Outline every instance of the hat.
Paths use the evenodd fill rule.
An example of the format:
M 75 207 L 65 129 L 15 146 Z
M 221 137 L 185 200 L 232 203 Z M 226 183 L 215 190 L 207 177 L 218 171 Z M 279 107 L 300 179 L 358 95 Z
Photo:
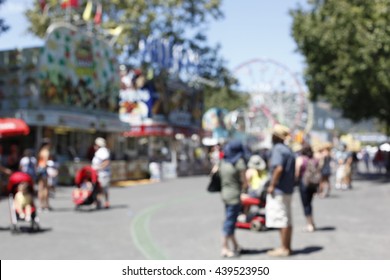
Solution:
M 260 157 L 262 156 L 256 155 L 252 155 L 249 160 L 248 165 L 249 168 L 252 168 L 260 170 L 265 170 L 266 166 L 266 165 L 265 161 Z
M 275 124 L 272 131 L 272 134 L 277 137 L 283 140 L 285 140 L 290 133 L 290 129 L 287 127 L 280 124 Z
M 106 140 L 100 137 L 98 137 L 97 139 L 96 137 L 95 144 L 96 145 L 100 147 L 105 147 L 106 145 Z
M 225 145 L 223 150 L 224 154 L 224 159 L 234 165 L 241 158 L 245 159 L 248 153 L 241 141 L 237 140 L 232 140 Z

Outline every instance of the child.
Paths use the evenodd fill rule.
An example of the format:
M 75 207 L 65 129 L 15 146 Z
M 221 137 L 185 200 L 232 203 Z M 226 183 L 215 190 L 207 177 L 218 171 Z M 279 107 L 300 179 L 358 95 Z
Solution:
M 249 160 L 248 164 L 248 168 L 245 173 L 246 179 L 248 183 L 247 193 L 241 194 L 241 202 L 244 204 L 242 214 L 238 218 L 239 221 L 247 221 L 251 208 L 251 205 L 245 205 L 245 201 L 249 201 L 251 197 L 254 198 L 264 200 L 263 194 L 265 189 L 266 182 L 268 181 L 268 177 L 266 169 L 266 164 L 264 160 L 258 155 L 252 155 Z
M 82 184 L 81 182 L 80 188 L 75 190 L 75 196 L 79 198 L 83 198 L 83 199 L 87 198 L 89 193 L 93 190 L 93 185 L 90 179 L 88 178 L 84 178 Z
M 248 195 L 251 197 L 256 198 L 260 198 L 262 193 L 264 189 L 265 183 L 267 182 L 268 178 L 265 161 L 258 155 L 252 155 L 248 163 L 248 168 L 245 174 L 248 182 L 249 183 L 248 190 Z
M 14 202 L 14 206 L 16 211 L 21 219 L 25 219 L 27 221 L 31 221 L 33 198 L 31 193 L 27 182 L 20 182 L 18 186 L 18 190 L 16 194 L 15 195 Z

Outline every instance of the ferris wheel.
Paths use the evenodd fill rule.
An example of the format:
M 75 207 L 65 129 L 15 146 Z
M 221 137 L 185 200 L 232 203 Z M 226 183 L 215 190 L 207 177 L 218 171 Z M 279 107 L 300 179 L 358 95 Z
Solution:
M 297 76 L 284 65 L 276 61 L 269 59 L 256 58 L 241 64 L 235 68 L 233 72 L 235 77 L 239 82 L 238 91 L 249 94 L 249 108 L 247 114 L 246 130 L 250 133 L 255 134 L 263 133 L 271 128 L 274 124 L 279 123 L 288 126 L 292 131 L 296 130 L 309 131 L 312 125 L 312 107 L 307 97 L 307 94 Z

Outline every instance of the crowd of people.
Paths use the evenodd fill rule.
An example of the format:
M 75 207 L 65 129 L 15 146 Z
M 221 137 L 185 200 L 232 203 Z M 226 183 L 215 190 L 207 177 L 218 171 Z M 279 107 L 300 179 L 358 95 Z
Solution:
M 268 151 L 251 151 L 241 140 L 231 140 L 224 144 L 213 147 L 210 152 L 210 159 L 213 165 L 212 173 L 219 172 L 221 180 L 221 196 L 225 209 L 225 216 L 222 231 L 222 240 L 221 257 L 237 257 L 241 253 L 241 248 L 235 236 L 236 225 L 247 212 L 246 206 L 244 202 L 247 197 L 255 197 L 265 201 L 265 219 L 266 227 L 278 229 L 280 237 L 280 246 L 267 252 L 269 256 L 280 257 L 286 257 L 291 255 L 292 224 L 291 213 L 292 196 L 296 188 L 299 193 L 303 212 L 306 222 L 302 229 L 306 232 L 316 232 L 316 225 L 313 213 L 313 201 L 314 197 L 323 198 L 329 197 L 334 184 L 334 189 L 347 190 L 352 188 L 352 173 L 355 162 L 353 153 L 348 151 L 346 143 L 341 143 L 339 148 L 328 142 L 324 142 L 313 144 L 303 143 L 291 148 L 291 137 L 289 128 L 276 123 L 272 131 L 272 148 Z M 335 181 L 329 179 L 335 174 Z
M 335 147 L 329 142 L 318 143 L 314 144 L 304 143 L 292 148 L 289 128 L 276 123 L 272 130 L 272 146 L 270 150 L 252 151 L 240 140 L 231 140 L 226 143 L 212 147 L 209 154 L 210 161 L 213 166 L 212 173 L 219 172 L 221 180 L 221 196 L 225 210 L 225 215 L 222 232 L 221 256 L 227 258 L 239 256 L 242 250 L 235 235 L 236 223 L 241 216 L 249 215 L 249 210 L 242 202 L 247 198 L 258 198 L 265 201 L 266 227 L 278 229 L 280 237 L 280 246 L 267 252 L 269 256 L 280 257 L 286 257 L 292 254 L 291 242 L 293 233 L 292 214 L 292 195 L 296 189 L 299 194 L 306 223 L 302 229 L 306 232 L 316 232 L 316 225 L 313 213 L 313 198 L 325 198 L 330 196 L 333 184 L 330 179 L 334 173 L 334 189 L 347 190 L 352 189 L 352 176 L 356 159 L 345 143 L 341 143 L 339 147 Z M 7 158 L 1 158 L 0 171 L 4 176 L 8 176 L 15 172 L 20 171 L 30 176 L 34 182 L 39 204 L 40 211 L 51 211 L 50 196 L 55 190 L 58 173 L 58 165 L 52 152 L 50 140 L 44 138 L 36 156 L 31 149 L 26 149 L 19 159 L 17 147 L 11 147 L 10 154 Z M 99 197 L 96 202 L 96 207 L 100 208 L 103 204 L 105 208 L 110 208 L 109 191 L 111 172 L 110 154 L 105 138 L 99 137 L 95 139 L 91 155 L 91 168 L 96 171 L 100 187 Z M 17 187 L 14 199 L 15 209 L 20 212 L 26 221 L 31 220 L 31 207 L 34 200 L 26 182 L 21 182 Z M 84 190 L 91 191 L 92 185 L 90 181 L 82 180 L 80 190 L 80 197 Z M 367 161 L 363 153 L 362 160 Z M 377 161 L 380 156 L 375 156 Z
M 52 151 L 50 139 L 44 138 L 35 156 L 33 149 L 25 149 L 20 157 L 18 154 L 18 150 L 16 145 L 11 146 L 9 157 L 0 158 L 0 171 L 2 176 L 3 192 L 6 186 L 9 176 L 18 172 L 21 172 L 28 175 L 32 182 L 33 188 L 29 189 L 29 182 L 22 180 L 16 187 L 14 193 L 14 207 L 20 218 L 27 221 L 31 220 L 31 209 L 35 207 L 33 197 L 36 195 L 38 199 L 38 211 L 41 212 L 54 210 L 50 204 L 50 197 L 54 196 L 59 170 L 59 166 Z M 106 140 L 101 137 L 95 138 L 93 155 L 91 161 L 91 167 L 96 171 L 101 190 L 96 201 L 96 207 L 101 209 L 102 203 L 106 209 L 110 207 L 109 198 L 109 190 L 111 174 L 110 163 L 110 152 L 106 144 Z

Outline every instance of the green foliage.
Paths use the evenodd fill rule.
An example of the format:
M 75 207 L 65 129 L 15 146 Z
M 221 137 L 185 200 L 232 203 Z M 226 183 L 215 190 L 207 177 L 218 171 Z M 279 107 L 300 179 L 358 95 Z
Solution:
M 246 108 L 248 99 L 247 97 L 241 93 L 236 92 L 232 90 L 227 87 L 216 88 L 212 88 L 208 87 L 205 91 L 205 110 L 208 110 L 210 108 L 215 107 L 227 109 L 229 111 L 231 111 L 240 108 Z
M 200 41 L 205 41 L 206 37 L 203 35 L 208 22 L 212 19 L 216 20 L 222 17 L 223 15 L 220 9 L 221 0 L 99 0 L 101 1 L 94 1 L 92 16 L 95 14 L 96 8 L 98 2 L 102 4 L 103 17 L 102 18 L 101 29 L 107 31 L 121 25 L 123 30 L 117 41 L 117 45 L 121 51 L 125 50 L 132 54 L 136 52 L 138 47 L 138 43 L 141 39 L 153 34 L 162 37 L 174 37 L 176 43 L 182 43 L 188 40 L 198 47 Z M 39 0 L 34 0 L 33 7 L 25 13 L 30 23 L 29 31 L 39 37 L 43 38 L 49 25 L 53 22 L 63 19 L 67 17 L 75 24 L 81 27 L 86 24 L 82 19 L 82 15 L 88 1 L 79 0 L 79 7 L 70 9 L 62 9 L 58 0 L 46 0 L 47 6 L 44 10 L 40 7 Z
M 3 18 L 2 20 L 0 17 L 0 34 L 7 31 L 9 28 L 8 24 L 7 26 L 6 24 Z M 5 3 L 5 0 L 0 0 L 0 6 Z
M 343 110 L 345 116 L 355 121 L 375 117 L 390 126 L 390 0 L 309 0 L 309 10 L 299 6 L 290 12 L 293 18 L 292 34 L 298 46 L 298 50 L 305 56 L 307 65 L 305 78 L 313 99 L 322 98 L 330 102 L 334 106 Z

